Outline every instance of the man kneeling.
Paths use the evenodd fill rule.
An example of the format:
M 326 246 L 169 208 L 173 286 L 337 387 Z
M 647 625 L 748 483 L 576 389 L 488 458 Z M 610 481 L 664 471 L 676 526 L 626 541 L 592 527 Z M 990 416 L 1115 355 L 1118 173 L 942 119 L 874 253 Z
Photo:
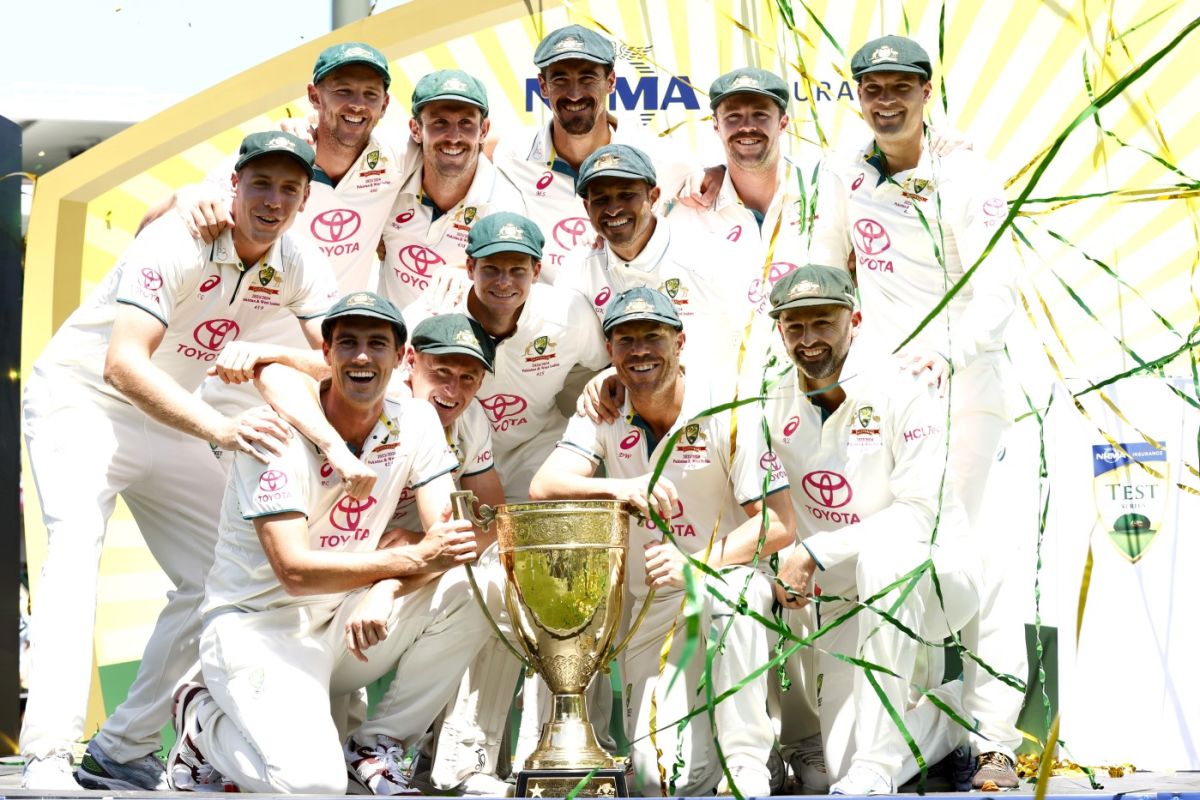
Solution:
M 634 791 L 644 795 L 706 795 L 732 777 L 743 795 L 770 795 L 767 758 L 775 737 L 766 707 L 767 678 L 764 672 L 715 708 L 716 732 L 711 730 L 701 685 L 705 660 L 702 650 L 686 659 L 682 600 L 688 555 L 719 571 L 721 578 L 700 576 L 705 636 L 725 642 L 714 658 L 713 695 L 735 686 L 769 658 L 767 632 L 757 621 L 734 609 L 743 595 L 747 608 L 767 616 L 771 605 L 771 582 L 756 564 L 793 542 L 792 512 L 783 473 L 770 471 L 761 426 L 749 412 L 739 414 L 739 446 L 732 448 L 730 411 L 707 415 L 723 387 L 704 382 L 702 374 L 688 373 L 686 381 L 678 363 L 685 336 L 673 303 L 665 294 L 643 287 L 623 291 L 609 306 L 603 322 L 608 351 L 628 397 L 617 423 L 595 423 L 580 415 L 571 420 L 557 448 L 536 475 L 530 490 L 532 498 L 613 499 L 630 502 L 649 518 L 650 506 L 672 527 L 673 539 L 662 538 L 652 524 L 635 524 L 630 537 L 627 576 L 633 614 L 639 611 L 650 586 L 656 590 L 650 611 L 621 662 L 626 687 L 626 733 L 633 745 Z M 724 781 L 714 745 L 714 734 L 730 770 Z M 667 638 L 673 639 L 665 668 L 660 668 L 660 653 Z M 665 467 L 656 483 L 650 477 L 665 452 Z M 591 477 L 600 461 L 606 465 L 608 478 Z M 698 710 L 680 732 L 680 719 Z M 651 731 L 653 705 L 657 704 L 656 730 Z
M 333 373 L 319 388 L 325 417 L 376 477 L 372 495 L 360 501 L 348 496 L 321 451 L 296 432 L 282 454 L 265 464 L 237 455 L 224 497 L 215 562 L 207 580 L 200 651 L 205 685 L 183 684 L 175 695 L 176 742 L 167 765 L 175 789 L 211 790 L 232 785 L 245 791 L 332 794 L 345 793 L 348 773 L 376 795 L 409 792 L 400 762 L 404 752 L 426 729 L 458 683 L 488 629 L 460 568 L 478 555 L 470 522 L 449 521 L 450 473 L 457 467 L 433 408 L 423 400 L 385 400 L 385 389 L 402 353 L 406 335 L 400 314 L 389 302 L 372 293 L 358 291 L 333 305 L 322 325 L 324 355 Z M 343 746 L 329 712 L 329 698 L 377 680 L 394 666 L 397 675 L 372 717 Z M 417 544 L 390 544 L 379 540 L 405 488 L 414 490 L 426 534 Z

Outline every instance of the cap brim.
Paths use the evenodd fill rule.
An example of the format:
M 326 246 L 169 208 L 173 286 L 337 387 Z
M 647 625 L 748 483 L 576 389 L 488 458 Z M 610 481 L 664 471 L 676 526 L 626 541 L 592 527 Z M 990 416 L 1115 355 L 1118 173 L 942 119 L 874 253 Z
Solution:
M 606 334 L 616 327 L 627 322 L 644 321 L 652 321 L 666 324 L 678 330 L 682 330 L 683 326 L 682 321 L 677 318 L 672 318 L 661 314 L 646 312 L 640 312 L 627 315 L 623 315 L 612 320 L 604 323 L 602 330 Z
M 534 62 L 535 66 L 540 69 L 562 60 L 580 60 L 605 65 L 614 65 L 614 61 L 590 54 L 576 51 L 557 53 L 546 59 Z
M 473 258 L 480 258 L 499 253 L 518 253 L 530 255 L 536 260 L 541 261 L 544 254 L 531 245 L 521 242 L 498 241 L 488 243 L 474 250 L 467 249 L 466 254 Z
M 924 76 L 927 81 L 931 78 L 931 72 L 921 67 L 910 65 L 906 65 L 891 63 L 879 63 L 881 64 L 872 65 L 853 73 L 853 76 L 856 80 L 863 75 L 876 72 L 899 72 L 916 74 Z
M 440 101 L 446 101 L 457 102 L 472 106 L 480 109 L 486 118 L 489 111 L 488 107 L 476 100 L 457 94 L 440 94 L 422 100 L 419 104 L 415 104 L 412 108 L 412 113 L 415 115 L 420 108 L 430 103 Z
M 767 97 L 775 102 L 781 109 L 786 111 L 787 103 L 774 93 L 768 90 L 746 87 L 748 88 L 739 88 L 730 90 L 710 98 L 710 108 L 715 111 L 718 105 L 725 99 L 738 94 L 754 94 Z
M 463 355 L 472 357 L 481 362 L 485 368 L 490 373 L 494 373 L 494 367 L 479 352 L 461 345 L 450 344 L 446 345 L 435 345 L 426 347 L 416 351 L 430 355 Z
M 652 187 L 656 186 L 656 180 L 634 172 L 622 169 L 611 168 L 601 170 L 590 174 L 585 180 L 577 182 L 577 192 L 581 197 L 585 196 L 586 189 L 587 185 L 597 179 L 607 177 L 615 177 L 642 181 L 647 183 Z
M 373 69 L 383 78 L 385 89 L 389 87 L 391 79 L 390 72 L 380 68 L 377 62 L 364 58 L 350 58 L 339 62 L 335 65 L 328 68 L 322 72 L 314 75 L 313 82 L 314 84 L 318 83 L 333 72 L 342 67 L 355 64 L 359 64 L 367 66 Z
M 779 306 L 771 308 L 768 312 L 768 316 L 773 319 L 777 319 L 784 310 L 801 307 L 824 305 L 838 305 L 853 310 L 854 306 L 853 303 L 840 299 L 821 297 L 806 297 L 790 301 Z
M 314 172 L 313 165 L 299 154 L 286 148 L 276 148 L 260 151 L 252 154 L 248 154 L 235 163 L 234 172 L 239 171 L 248 163 L 256 159 L 261 157 L 278 153 L 290 156 L 305 170 L 306 174 L 311 181 L 314 177 Z

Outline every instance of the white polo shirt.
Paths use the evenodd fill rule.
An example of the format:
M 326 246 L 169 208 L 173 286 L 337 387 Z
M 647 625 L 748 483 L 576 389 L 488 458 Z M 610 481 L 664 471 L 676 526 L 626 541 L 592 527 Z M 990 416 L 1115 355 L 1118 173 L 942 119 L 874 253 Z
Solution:
M 358 160 L 336 184 L 318 167 L 311 185 L 309 197 L 290 229 L 293 236 L 308 240 L 328 258 L 337 287 L 335 298 L 375 286 L 376 250 L 384 225 L 402 183 L 415 167 L 412 144 L 394 148 L 373 133 Z M 213 378 L 204 382 L 200 396 L 228 416 L 264 402 L 252 384 L 232 385 Z M 274 315 L 257 330 L 252 340 L 308 349 L 309 344 L 293 322 L 282 315 Z M 212 174 L 210 181 L 220 179 L 227 188 L 233 160 Z
M 561 431 L 567 422 L 554 402 L 575 365 L 594 371 L 604 368 L 609 360 L 600 326 L 584 300 L 576 293 L 543 284 L 534 284 L 518 318 L 515 333 L 497 343 L 493 374 L 486 374 L 476 396 L 492 429 L 493 455 L 503 483 L 509 461 L 531 457 L 543 460 L 547 454 L 527 454 L 519 452 L 523 445 L 543 433 Z M 412 331 L 426 312 L 418 305 L 406 310 L 406 323 Z M 454 311 L 471 316 L 465 299 Z
M 660 475 L 670 480 L 678 492 L 679 504 L 670 521 L 677 546 L 692 555 L 703 554 L 715 529 L 714 542 L 725 537 L 748 518 L 741 505 L 761 498 L 788 486 L 786 475 L 769 452 L 754 408 L 746 405 L 738 409 L 738 445 L 731 458 L 730 435 L 731 418 L 728 411 L 702 417 L 697 416 L 724 401 L 707 383 L 694 379 L 685 382 L 684 402 L 679 417 L 661 441 L 652 442 L 649 427 L 637 416 L 627 398 L 618 423 L 595 423 L 585 416 L 572 416 L 558 446 L 579 453 L 595 464 L 604 463 L 608 477 L 625 479 L 652 474 L 675 431 L 682 431 Z M 630 591 L 638 599 L 647 595 L 644 544 L 661 540 L 661 533 L 654 523 L 631 520 L 627 580 Z
M 940 158 L 924 147 L 917 167 L 884 179 L 871 142 L 851 154 L 831 155 L 821 170 L 818 209 L 811 251 L 814 262 L 841 266 L 853 250 L 864 319 L 856 349 L 889 354 L 909 335 L 975 261 L 1008 213 L 1003 188 L 984 159 L 973 151 L 959 150 Z M 980 353 L 1003 349 L 1003 332 L 1016 303 L 1015 277 L 1004 236 L 969 282 L 907 348 L 923 348 L 949 356 L 960 370 Z M 945 270 L 938 260 L 935 244 L 944 256 Z
M 460 486 L 461 478 L 482 474 L 494 468 L 490 427 L 480 404 L 473 399 L 445 433 L 446 443 L 458 463 L 452 472 L 456 485 Z M 415 489 L 405 487 L 398 500 L 388 528 L 401 528 L 411 531 L 424 531 L 417 506 Z
M 468 233 L 477 220 L 499 211 L 525 212 L 524 200 L 512 183 L 497 170 L 487 158 L 480 155 L 472 183 L 465 196 L 454 208 L 442 213 L 429 203 L 422 190 L 423 171 L 419 166 L 400 191 L 383 231 L 385 254 L 380 273 L 379 292 L 402 309 L 413 303 L 428 286 L 435 272 L 442 266 L 465 266 Z
M 556 155 L 553 144 L 551 117 L 544 125 L 516 130 L 499 139 L 492 157 L 496 167 L 508 177 L 524 197 L 527 215 L 540 227 L 546 239 L 540 281 L 554 284 L 565 258 L 571 250 L 595 242 L 596 234 L 576 189 L 577 171 Z M 684 178 L 699 167 L 689 152 L 680 156 L 678 149 L 667 154 L 657 139 L 633 118 L 622 118 L 614 125 L 610 124 L 610 143 L 630 145 L 649 155 L 656 170 L 658 184 L 666 195 L 677 192 Z
M 843 385 L 847 398 L 823 423 L 822 409 L 807 398 L 793 377 L 781 383 L 767 401 L 765 411 L 774 451 L 791 480 L 791 495 L 802 541 L 823 568 L 814 578 L 821 592 L 853 597 L 857 554 L 870 547 L 882 547 L 892 541 L 929 542 L 940 507 L 937 542 L 966 541 L 968 528 L 964 509 L 942 478 L 947 459 L 946 409 L 926 382 L 907 373 L 888 369 L 848 378 Z
M 159 320 L 167 329 L 151 360 L 190 392 L 198 386 L 224 346 L 237 339 L 254 339 L 266 319 L 281 313 L 294 328 L 297 320 L 323 315 L 337 293 L 325 258 L 312 247 L 285 233 L 257 264 L 246 267 L 237 256 L 230 229 L 209 245 L 190 235 L 178 214 L 167 214 L 147 226 L 131 243 L 112 270 L 58 330 L 33 367 L 35 372 L 62 383 L 77 383 L 125 403 L 127 399 L 103 380 L 103 369 L 115 319 L 121 304 L 134 305 Z
M 556 285 L 579 292 L 589 303 L 597 319 L 602 320 L 609 302 L 623 291 L 635 287 L 648 287 L 666 293 L 675 303 L 686 337 L 681 359 L 686 367 L 702 369 L 705 375 L 731 374 L 748 320 L 748 307 L 735 298 L 744 297 L 748 280 L 744 271 L 735 266 L 735 256 L 727 242 L 715 237 L 702 238 L 682 236 L 669 220 L 659 219 L 654 232 L 642 251 L 631 261 L 622 260 L 603 240 L 598 248 L 585 247 L 574 250 L 565 261 Z
M 457 463 L 447 447 L 435 410 L 425 401 L 385 399 L 382 415 L 365 443 L 360 459 L 378 475 L 370 497 L 360 502 L 343 493 L 341 482 L 322 454 L 307 438 L 295 431 L 282 456 L 272 458 L 266 465 L 241 452 L 235 456 L 222 506 L 214 563 L 207 578 L 202 613 L 206 615 L 224 608 L 250 611 L 339 601 L 345 594 L 335 593 L 298 597 L 287 594 L 272 569 L 255 530 L 254 519 L 292 512 L 303 513 L 308 521 L 310 550 L 332 552 L 363 552 L 375 550 L 404 488 L 415 489 L 454 469 Z

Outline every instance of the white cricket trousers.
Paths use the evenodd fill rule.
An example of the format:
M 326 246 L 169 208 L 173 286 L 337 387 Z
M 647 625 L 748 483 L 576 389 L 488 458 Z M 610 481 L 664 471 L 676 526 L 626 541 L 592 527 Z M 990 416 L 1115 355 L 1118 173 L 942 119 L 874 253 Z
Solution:
M 1029 669 L 1019 598 L 1005 597 L 1005 579 L 1009 573 L 1013 541 L 989 541 L 980 513 L 988 479 L 1003 433 L 1009 427 L 1004 374 L 1008 370 L 1002 352 L 981 354 L 965 371 L 952 379 L 952 416 L 950 430 L 950 461 L 948 477 L 967 512 L 974 543 L 988 567 L 980 573 L 980 613 L 962 630 L 962 642 L 995 670 L 1025 680 Z M 970 734 L 973 753 L 997 751 L 1015 759 L 1014 750 L 1022 740 L 1016 725 L 1024 695 L 965 658 L 963 701 L 968 714 L 977 720 L 980 734 Z
M 624 680 L 625 728 L 631 747 L 634 772 L 631 794 L 654 797 L 661 795 L 660 768 L 666 773 L 667 793 L 685 797 L 711 794 L 723 776 L 707 711 L 707 692 L 701 688 L 706 663 L 703 643 L 686 663 L 683 659 L 687 632 L 682 610 L 683 592 L 674 591 L 656 594 L 647 617 L 620 661 Z M 716 738 L 730 767 L 742 766 L 768 774 L 766 765 L 775 736 L 767 708 L 767 676 L 764 672 L 715 707 Z M 735 686 L 769 659 L 769 641 L 765 627 L 702 590 L 703 608 L 700 629 L 705 642 L 724 634 L 724 650 L 714 655 L 713 674 L 714 697 Z M 767 576 L 746 566 L 721 570 L 726 582 L 714 584 L 725 598 L 735 603 L 744 586 L 746 607 L 764 616 L 769 615 L 773 593 Z M 674 634 L 666 664 L 660 674 L 661 650 L 673 628 Z M 700 711 L 680 729 L 679 721 L 694 709 Z M 636 601 L 629 613 L 638 614 L 642 602 Z M 650 737 L 654 712 L 654 742 Z
M 204 679 L 213 699 L 197 707 L 198 749 L 222 775 L 244 791 L 310 794 L 344 794 L 348 783 L 342 742 L 330 712 L 330 697 L 347 694 L 370 683 L 395 666 L 397 674 L 370 719 L 351 734 L 357 743 L 373 745 L 380 734 L 413 746 L 445 704 L 488 630 L 462 569 L 454 569 L 418 590 L 395 601 L 385 641 L 366 651 L 368 662 L 360 662 L 345 649 L 345 626 L 365 590 L 354 591 L 339 603 L 291 606 L 256 612 L 222 611 L 208 617 L 199 646 Z
M 935 763 L 967 740 L 966 732 L 926 699 L 918 703 L 912 686 L 933 688 L 941 684 L 941 674 L 929 675 L 921 661 L 924 647 L 879 615 L 867 608 L 814 642 L 819 651 L 818 704 L 828 772 L 831 782 L 844 777 L 852 763 L 864 765 L 893 779 L 893 789 L 917 773 L 916 764 L 903 737 L 871 685 L 864 668 L 836 659 L 831 653 L 855 657 L 890 669 L 902 677 L 896 678 L 878 671 L 873 674 L 894 709 L 905 715 L 906 724 L 928 764 Z M 944 611 L 927 572 L 892 616 L 927 640 L 939 642 L 952 631 L 960 630 L 978 611 L 977 577 L 979 569 L 978 557 L 968 542 L 961 540 L 938 545 L 934 560 L 944 600 Z M 923 562 L 929 555 L 929 545 L 898 543 L 892 547 L 876 546 L 858 556 L 856 570 L 858 598 L 869 598 Z M 853 609 L 848 603 L 819 604 L 819 624 L 825 625 Z M 903 584 L 872 604 L 878 609 L 889 610 L 903 590 Z M 956 682 L 938 690 L 952 708 L 958 708 L 954 699 L 960 691 Z
M 119 492 L 131 511 L 150 550 L 175 587 L 158 618 L 126 700 L 109 719 L 96 739 L 115 760 L 125 762 L 160 749 L 160 730 L 170 717 L 171 694 L 176 683 L 196 668 L 203 581 L 212 562 L 224 478 L 206 443 L 155 422 L 138 409 L 69 380 L 54 380 L 36 371 L 27 384 L 24 401 L 24 433 L 48 536 L 48 549 L 33 604 L 28 701 L 19 747 L 26 758 L 67 752 L 82 735 L 90 686 L 99 563 L 107 524 Z

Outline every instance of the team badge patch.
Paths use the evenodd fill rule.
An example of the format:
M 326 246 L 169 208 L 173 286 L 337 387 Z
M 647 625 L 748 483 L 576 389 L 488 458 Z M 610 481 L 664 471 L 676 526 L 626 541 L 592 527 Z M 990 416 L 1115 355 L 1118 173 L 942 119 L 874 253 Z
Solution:
M 887 45 L 885 45 L 876 49 L 871 55 L 870 60 L 872 64 L 876 64 L 885 62 L 896 63 L 899 59 L 899 54 L 897 50 Z
M 379 162 L 380 155 L 378 150 L 374 150 L 366 154 L 364 161 L 365 164 L 368 169 L 375 169 Z
M 1157 448 L 1146 441 L 1091 446 L 1094 471 L 1093 491 L 1100 526 L 1121 555 L 1133 563 L 1137 562 L 1160 532 L 1165 516 L 1169 483 L 1169 466 L 1164 442 Z
M 864 404 L 856 409 L 852 419 L 847 444 L 848 449 L 871 450 L 876 450 L 882 447 L 883 441 L 880 424 L 880 417 L 876 414 L 872 405 Z
M 276 274 L 275 268 L 270 266 L 265 265 L 259 269 L 258 279 L 261 285 L 265 287 L 270 285 Z
M 707 444 L 707 436 L 699 423 L 690 423 L 685 425 L 675 446 L 671 462 L 687 470 L 702 468 L 711 464 L 711 457 Z
M 680 286 L 680 278 L 671 278 L 664 282 L 663 287 L 666 294 L 673 299 L 674 299 L 679 292 Z

